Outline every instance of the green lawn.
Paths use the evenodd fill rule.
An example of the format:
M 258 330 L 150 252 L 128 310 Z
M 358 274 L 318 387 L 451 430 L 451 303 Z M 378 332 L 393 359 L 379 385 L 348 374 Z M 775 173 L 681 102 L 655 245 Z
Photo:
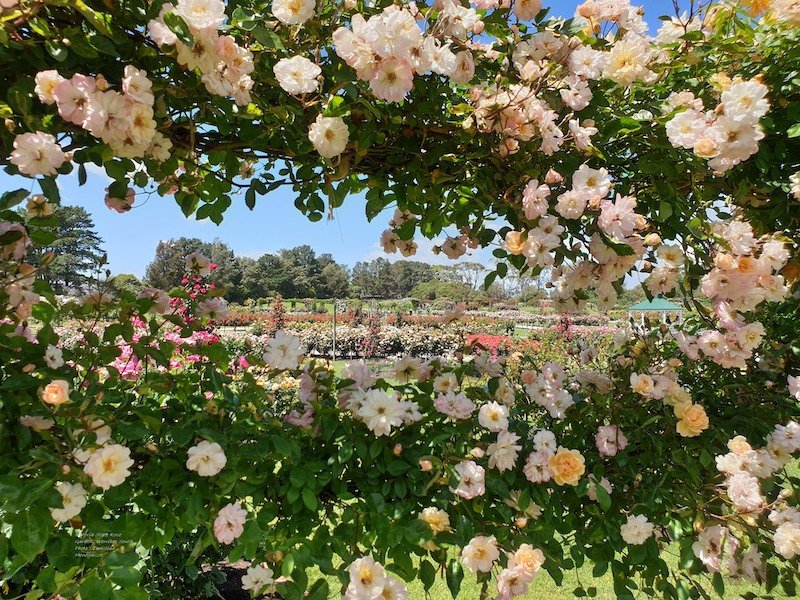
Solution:
M 581 587 L 588 591 L 594 587 L 594 598 L 600 600 L 612 600 L 616 597 L 613 591 L 612 577 L 610 571 L 600 578 L 593 578 L 592 573 L 593 565 L 587 561 L 580 569 L 566 573 L 561 587 L 556 585 L 548 573 L 543 570 L 532 582 L 528 595 L 517 597 L 521 600 L 566 600 L 575 598 L 574 589 Z M 427 597 L 420 581 L 407 582 L 410 600 L 426 599 L 433 600 L 453 600 L 451 595 L 443 578 L 438 576 Z M 480 596 L 480 587 L 475 576 L 466 571 L 457 600 L 477 600 Z M 765 594 L 764 588 L 743 583 L 738 583 L 726 580 L 725 600 L 735 600 L 748 591 Z M 332 597 L 337 597 L 339 582 L 335 577 L 328 577 Z M 790 598 L 779 588 L 772 591 L 771 597 L 777 599 Z M 710 579 L 707 578 L 705 586 L 713 598 L 717 597 L 711 588 Z M 493 598 L 492 592 L 496 590 L 493 583 L 489 590 L 489 597 Z M 639 599 L 645 600 L 650 597 L 640 593 Z M 675 561 L 668 558 L 668 562 Z
M 593 578 L 592 573 L 593 565 L 587 562 L 583 567 L 565 574 L 563 583 L 560 587 L 556 585 L 548 573 L 543 570 L 531 583 L 528 594 L 518 597 L 521 600 L 566 600 L 576 598 L 574 591 L 581 586 L 589 593 L 593 593 L 596 600 L 612 600 L 616 597 L 613 590 L 612 577 L 610 571 L 600 578 Z M 438 576 L 427 597 L 423 586 L 419 581 L 407 582 L 410 600 L 424 599 L 429 600 L 453 600 L 451 595 L 443 578 Z M 740 598 L 746 592 L 765 594 L 765 588 L 744 583 L 726 580 L 725 600 L 734 600 Z M 457 600 L 477 600 L 480 596 L 480 587 L 474 574 L 466 572 Z M 790 598 L 778 587 L 768 596 L 776 600 Z M 339 581 L 334 577 L 328 578 L 331 591 L 338 592 Z M 719 598 L 712 590 L 708 577 L 704 586 L 713 598 Z M 494 597 L 493 593 L 496 589 L 493 582 L 489 589 L 489 599 Z M 638 597 L 644 600 L 650 597 L 641 593 Z

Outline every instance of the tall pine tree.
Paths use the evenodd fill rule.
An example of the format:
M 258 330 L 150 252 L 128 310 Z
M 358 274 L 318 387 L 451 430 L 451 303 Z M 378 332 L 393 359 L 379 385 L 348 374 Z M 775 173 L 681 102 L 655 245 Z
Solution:
M 44 253 L 53 253 L 55 257 L 52 263 L 43 270 L 42 277 L 49 282 L 56 292 L 62 294 L 71 294 L 85 292 L 90 282 L 97 276 L 97 271 L 104 261 L 105 253 L 102 247 L 103 241 L 96 232 L 92 217 L 87 210 L 79 206 L 57 206 L 54 211 L 54 216 L 58 221 L 57 230 L 58 238 L 51 245 L 33 250 L 29 255 L 33 264 L 37 264 Z

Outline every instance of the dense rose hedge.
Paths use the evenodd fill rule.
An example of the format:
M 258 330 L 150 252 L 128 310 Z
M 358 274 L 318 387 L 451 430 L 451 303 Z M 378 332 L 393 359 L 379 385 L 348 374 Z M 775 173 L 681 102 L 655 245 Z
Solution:
M 537 313 L 515 310 L 486 311 L 472 310 L 465 310 L 460 320 L 476 331 L 499 331 L 511 324 L 546 326 L 557 324 L 561 317 L 558 313 Z M 271 318 L 269 312 L 250 312 L 233 308 L 217 323 L 221 326 L 240 327 L 254 325 L 267 326 Z M 382 316 L 382 320 L 391 325 L 398 325 L 398 319 L 404 324 L 438 326 L 443 322 L 443 315 L 399 315 L 390 313 Z M 333 314 L 291 313 L 283 318 L 296 329 L 306 323 L 333 323 Z M 578 314 L 571 317 L 574 325 L 599 326 L 609 325 L 610 319 L 604 315 Z M 347 325 L 364 318 L 355 318 L 352 314 L 337 315 L 337 323 Z
M 455 596 L 466 569 L 477 573 L 483 596 L 519 596 L 543 570 L 555 579 L 589 559 L 596 574 L 611 573 L 618 598 L 729 596 L 731 578 L 753 583 L 746 595 L 795 594 L 800 537 L 795 455 L 800 449 L 800 342 L 797 325 L 800 174 L 800 8 L 795 0 L 692 3 L 689 13 L 664 20 L 653 37 L 641 11 L 624 0 L 587 0 L 570 19 L 549 19 L 537 0 L 413 3 L 293 0 L 61 1 L 1 0 L 0 5 L 1 163 L 21 184 L 0 196 L 0 553 L 3 596 L 119 598 L 190 597 L 210 587 L 201 570 L 224 559 L 252 562 L 242 584 L 255 595 L 276 589 L 287 598 L 327 598 L 328 579 L 308 580 L 313 568 L 340 581 L 333 591 L 350 600 L 409 596 L 404 581 L 418 578 L 427 589 L 441 572 Z M 248 206 L 279 186 L 291 186 L 299 210 L 318 221 L 354 194 L 365 193 L 367 218 L 397 208 L 380 241 L 386 251 L 412 256 L 422 235 L 450 259 L 489 245 L 498 261 L 486 284 L 516 268 L 523 277 L 549 274 L 555 313 L 581 313 L 591 295 L 601 311 L 613 308 L 626 277 L 643 274 L 646 294 L 673 297 L 691 311 L 680 328 L 656 326 L 619 334 L 609 361 L 586 344 L 566 368 L 538 353 L 494 361 L 488 352 L 425 361 L 404 355 L 384 377 L 356 362 L 336 376 L 322 360 L 301 360 L 301 342 L 278 327 L 261 353 L 231 354 L 211 326 L 228 308 L 204 278 L 214 266 L 197 253 L 186 257 L 186 287 L 110 297 L 103 281 L 82 298 L 61 305 L 39 274 L 53 258 L 38 251 L 55 241 L 53 205 L 60 202 L 58 178 L 75 170 L 82 184 L 92 164 L 112 178 L 104 204 L 125 214 L 144 196 L 172 194 L 184 213 L 219 223 L 238 193 Z M 54 326 L 73 318 L 81 324 L 76 344 L 66 345 Z M 375 317 L 368 320 L 370 354 L 379 341 Z

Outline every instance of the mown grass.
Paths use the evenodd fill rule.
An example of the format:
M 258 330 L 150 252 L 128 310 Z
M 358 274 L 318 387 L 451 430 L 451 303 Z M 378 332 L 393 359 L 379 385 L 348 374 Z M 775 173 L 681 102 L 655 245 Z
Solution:
M 557 585 L 544 569 L 533 581 L 526 596 L 518 596 L 519 600 L 566 600 L 576 598 L 575 592 L 578 587 L 587 590 L 593 588 L 595 600 L 612 600 L 616 598 L 613 588 L 613 583 L 610 571 L 598 579 L 592 576 L 593 565 L 587 561 L 582 567 L 565 573 L 561 587 Z M 409 600 L 452 600 L 452 596 L 443 577 L 438 577 L 427 595 L 420 581 L 406 582 L 409 590 Z M 765 588 L 727 579 L 724 600 L 735 600 L 747 592 L 765 594 Z M 457 600 L 479 600 L 481 586 L 474 575 L 466 571 Z M 328 578 L 332 598 L 338 598 L 339 580 L 333 576 Z M 778 587 L 769 595 L 776 600 L 790 598 Z M 718 597 L 712 590 L 709 578 L 704 578 L 703 587 L 714 597 Z M 677 565 L 677 558 L 671 553 L 664 558 L 672 566 Z M 489 598 L 494 598 L 495 585 L 493 581 L 489 588 Z M 637 597 L 643 600 L 652 597 L 642 592 Z

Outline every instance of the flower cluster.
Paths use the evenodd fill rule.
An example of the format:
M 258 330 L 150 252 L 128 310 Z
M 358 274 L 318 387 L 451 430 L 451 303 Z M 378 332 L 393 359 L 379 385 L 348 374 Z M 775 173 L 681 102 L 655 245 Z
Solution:
M 696 437 L 709 427 L 709 420 L 703 406 L 692 402 L 691 394 L 677 381 L 677 375 L 673 370 L 668 369 L 661 373 L 631 373 L 630 378 L 630 385 L 633 392 L 649 399 L 661 400 L 672 408 L 677 419 L 676 430 L 678 434 L 684 437 Z
M 546 409 L 552 418 L 563 419 L 568 408 L 574 404 L 573 396 L 564 388 L 566 374 L 561 364 L 549 362 L 544 365 L 539 373 L 528 371 L 524 372 L 522 376 L 525 383 L 525 390 L 530 400 Z
M 768 89 L 759 79 L 743 80 L 739 77 L 732 79 L 723 74 L 718 74 L 714 81 L 721 87 L 720 102 L 713 111 L 705 111 L 702 99 L 698 99 L 690 91 L 672 95 L 667 107 L 670 111 L 681 109 L 666 125 L 668 138 L 674 147 L 690 149 L 699 157 L 708 160 L 708 164 L 715 172 L 723 173 L 758 152 L 758 142 L 765 136 L 759 120 L 768 113 L 770 105 L 767 97 Z
M 748 222 L 738 221 L 716 223 L 714 227 L 721 241 L 721 245 L 714 257 L 714 266 L 701 280 L 700 290 L 713 302 L 720 330 L 712 329 L 699 332 L 695 335 L 678 332 L 675 336 L 680 348 L 690 359 L 697 360 L 701 354 L 726 368 L 743 368 L 764 337 L 764 326 L 759 322 L 747 322 L 742 313 L 751 312 L 764 301 L 777 302 L 784 298 L 788 291 L 784 277 L 778 272 L 787 264 L 789 253 L 782 241 L 770 237 L 760 241 L 755 238 L 752 227 Z
M 134 158 L 147 156 L 162 163 L 169 158 L 172 141 L 157 130 L 153 107 L 155 99 L 152 81 L 147 77 L 147 73 L 127 64 L 119 90 L 114 90 L 103 75 L 93 76 L 76 73 L 67 80 L 54 70 L 42 71 L 36 75 L 36 94 L 43 103 L 48 105 L 55 104 L 62 119 L 82 128 L 105 143 L 119 156 Z
M 455 83 L 467 84 L 475 72 L 471 51 L 464 50 L 455 55 L 448 44 L 442 44 L 437 36 L 424 33 L 416 21 L 424 16 L 415 8 L 416 14 L 407 8 L 391 4 L 379 14 L 366 19 L 359 13 L 352 15 L 350 28 L 341 27 L 334 32 L 333 39 L 337 55 L 355 70 L 360 80 L 368 82 L 372 93 L 378 98 L 390 103 L 401 102 L 413 88 L 415 74 L 422 75 L 431 72 L 451 78 Z M 445 0 L 439 19 L 439 24 L 446 24 L 446 34 L 455 37 L 463 37 L 479 20 L 474 9 L 458 6 L 449 0 Z
M 198 70 L 203 83 L 209 92 L 223 97 L 232 97 L 238 105 L 246 105 L 250 103 L 250 93 L 254 83 L 251 74 L 254 69 L 254 61 L 252 53 L 247 48 L 240 46 L 231 35 L 219 36 L 219 29 L 225 19 L 225 4 L 220 0 L 178 0 L 177 4 L 165 3 L 162 7 L 158 17 L 149 22 L 147 28 L 150 38 L 161 47 L 175 46 L 177 61 L 191 71 Z M 193 39 L 190 45 L 180 40 L 164 21 L 164 16 L 171 13 L 181 17 L 188 26 Z
M 370 557 L 366 556 L 353 561 L 348 568 L 350 578 L 342 600 L 362 600 L 367 599 L 390 598 L 398 600 L 408 600 L 408 589 L 400 580 L 386 572 L 382 565 Z
M 515 597 L 527 594 L 530 583 L 539 572 L 545 560 L 543 552 L 529 544 L 522 544 L 516 551 L 508 553 L 508 559 L 506 568 L 502 569 L 497 578 L 497 600 L 510 600 Z M 483 536 L 479 535 L 471 539 L 461 552 L 461 562 L 470 570 L 477 573 L 490 573 L 500 557 L 500 549 L 494 536 Z
M 380 243 L 384 252 L 389 253 L 394 253 L 399 251 L 402 256 L 407 257 L 413 256 L 416 252 L 418 248 L 418 244 L 412 240 L 404 240 L 400 238 L 396 230 L 409 221 L 414 220 L 413 216 L 409 212 L 396 209 L 392 218 L 389 223 L 390 228 L 383 231 L 380 239 Z
M 612 200 L 607 198 L 612 191 L 613 183 L 606 168 L 594 169 L 583 163 L 571 176 L 572 187 L 560 194 L 553 209 L 565 222 L 582 218 L 587 210 L 595 212 L 597 228 L 586 245 L 587 258 L 551 270 L 551 278 L 555 291 L 553 298 L 561 312 L 578 312 L 583 310 L 584 303 L 577 291 L 595 288 L 598 298 L 600 308 L 613 308 L 618 298 L 614 284 L 625 276 L 644 255 L 645 250 L 642 238 L 637 232 L 647 226 L 646 218 L 636 212 L 637 201 L 635 197 L 616 195 Z M 526 219 L 535 225 L 523 231 L 512 230 L 505 234 L 505 248 L 511 255 L 524 255 L 531 267 L 553 267 L 555 257 L 555 250 L 567 244 L 566 229 L 555 215 L 547 215 L 550 206 L 548 200 L 554 186 L 564 184 L 564 176 L 551 169 L 542 183 L 535 179 L 528 182 L 522 193 L 522 208 Z M 609 245 L 616 243 L 626 245 L 633 252 L 619 253 Z

